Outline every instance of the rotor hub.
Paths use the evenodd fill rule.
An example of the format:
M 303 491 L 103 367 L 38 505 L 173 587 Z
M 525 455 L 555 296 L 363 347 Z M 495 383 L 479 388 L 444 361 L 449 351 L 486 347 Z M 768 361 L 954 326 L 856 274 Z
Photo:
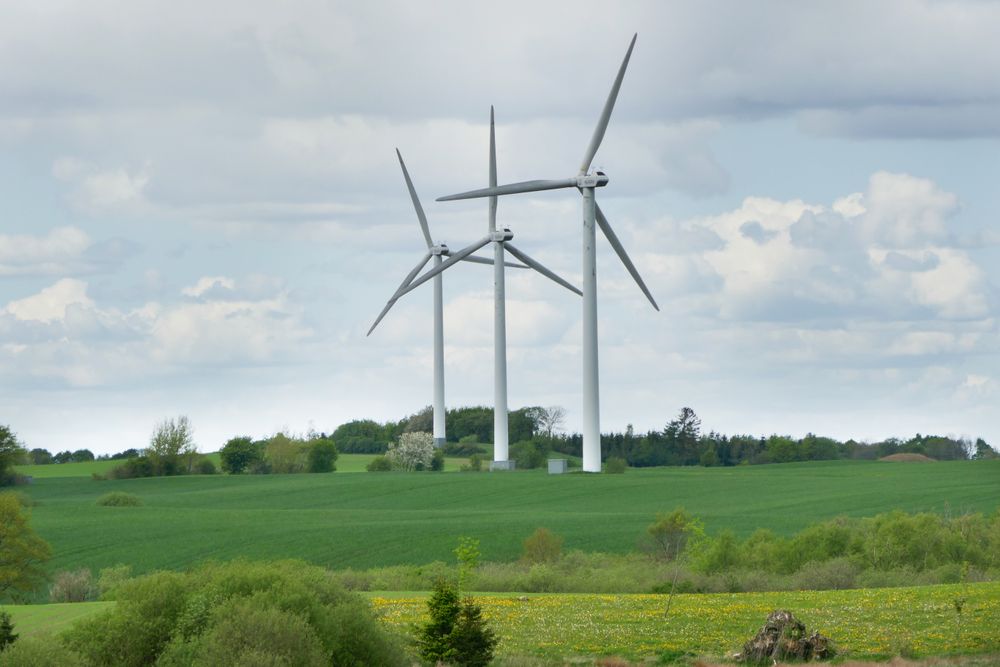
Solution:
M 438 255 L 443 256 L 448 256 L 450 253 L 449 249 L 447 245 L 443 243 L 432 246 L 429 250 L 431 255 L 434 256 Z
M 509 228 L 504 228 L 503 230 L 499 230 L 490 232 L 490 240 L 493 242 L 502 242 L 507 241 L 513 238 L 513 235 Z

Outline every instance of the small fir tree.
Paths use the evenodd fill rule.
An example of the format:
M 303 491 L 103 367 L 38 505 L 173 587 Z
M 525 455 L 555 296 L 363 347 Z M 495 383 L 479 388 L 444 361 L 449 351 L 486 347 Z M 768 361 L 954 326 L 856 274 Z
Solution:
M 1 652 L 16 641 L 19 635 L 14 632 L 14 627 L 10 615 L 4 611 L 0 611 L 0 652 Z
M 428 608 L 430 619 L 427 624 L 420 629 L 418 636 L 418 644 L 420 656 L 432 664 L 449 659 L 449 639 L 459 615 L 460 607 L 458 592 L 455 586 L 443 579 L 439 579 L 435 584 L 434 591 L 428 603 Z

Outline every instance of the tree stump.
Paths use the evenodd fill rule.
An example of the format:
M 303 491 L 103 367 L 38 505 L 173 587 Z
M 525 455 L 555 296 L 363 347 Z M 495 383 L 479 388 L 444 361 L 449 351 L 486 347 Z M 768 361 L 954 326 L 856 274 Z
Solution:
M 807 636 L 805 625 L 794 617 L 790 612 L 783 610 L 776 610 L 769 615 L 764 625 L 752 639 L 745 643 L 741 652 L 733 656 L 737 661 L 753 664 L 773 664 L 780 660 L 795 660 L 802 661 L 830 659 L 836 654 L 831 641 L 817 632 Z

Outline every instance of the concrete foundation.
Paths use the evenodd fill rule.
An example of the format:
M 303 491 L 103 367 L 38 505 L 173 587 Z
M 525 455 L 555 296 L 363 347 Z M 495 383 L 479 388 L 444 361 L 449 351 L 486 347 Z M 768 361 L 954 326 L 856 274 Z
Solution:
M 492 461 L 490 464 L 490 471 L 511 471 L 515 470 L 515 461 L 511 460 L 505 461 Z

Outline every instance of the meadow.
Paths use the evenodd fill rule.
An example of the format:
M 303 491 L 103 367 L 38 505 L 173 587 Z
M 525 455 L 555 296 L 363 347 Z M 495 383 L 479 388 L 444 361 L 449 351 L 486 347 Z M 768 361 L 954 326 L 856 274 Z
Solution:
M 476 599 L 499 636 L 498 657 L 527 656 L 556 659 L 578 656 L 616 655 L 636 660 L 648 657 L 675 658 L 690 655 L 721 659 L 733 654 L 757 631 L 770 611 L 779 608 L 790 609 L 811 631 L 818 631 L 834 640 L 840 651 L 854 658 L 885 658 L 902 652 L 910 656 L 999 653 L 1000 647 L 1000 582 L 893 589 L 697 595 L 678 595 L 672 599 L 669 614 L 665 614 L 666 595 L 587 595 L 549 594 L 515 595 L 475 594 Z M 101 611 L 113 602 L 6 607 L 23 636 L 60 631 L 70 622 Z M 414 624 L 426 622 L 426 594 L 373 593 L 369 596 L 378 614 L 401 634 L 411 634 Z M 961 615 L 956 609 L 955 600 L 963 600 Z
M 564 549 L 613 553 L 630 553 L 656 514 L 681 506 L 704 521 L 710 533 L 727 528 L 744 537 L 760 526 L 788 535 L 816 521 L 839 515 L 868 516 L 894 509 L 958 513 L 995 511 L 1000 497 L 1000 461 L 944 462 L 929 464 L 835 461 L 722 468 L 668 468 L 631 470 L 621 475 L 547 475 L 543 470 L 508 473 L 353 473 L 247 476 L 221 475 L 98 481 L 85 477 L 36 477 L 34 483 L 20 489 L 33 500 L 32 526 L 54 548 L 50 571 L 129 564 L 137 574 L 157 569 L 181 569 L 206 559 L 223 560 L 241 556 L 254 559 L 293 557 L 335 569 L 454 561 L 453 550 L 460 536 L 479 538 L 483 561 L 509 561 L 519 557 L 522 540 L 542 525 L 565 537 Z M 96 497 L 114 490 L 135 494 L 144 502 L 142 507 L 97 507 Z M 337 464 L 344 471 L 357 464 L 346 454 Z

